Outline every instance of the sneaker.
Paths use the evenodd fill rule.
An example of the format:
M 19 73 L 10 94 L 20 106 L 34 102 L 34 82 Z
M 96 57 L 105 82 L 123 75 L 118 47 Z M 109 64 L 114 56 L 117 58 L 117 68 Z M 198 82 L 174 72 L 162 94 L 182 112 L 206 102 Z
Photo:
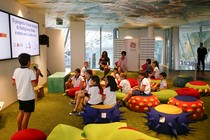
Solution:
M 80 116 L 84 115 L 84 111 L 82 111 L 77 114 L 79 116 Z
M 64 96 L 65 96 L 68 94 L 66 93 L 61 94 Z
M 77 111 L 73 111 L 68 114 L 70 115 L 78 115 L 79 113 Z

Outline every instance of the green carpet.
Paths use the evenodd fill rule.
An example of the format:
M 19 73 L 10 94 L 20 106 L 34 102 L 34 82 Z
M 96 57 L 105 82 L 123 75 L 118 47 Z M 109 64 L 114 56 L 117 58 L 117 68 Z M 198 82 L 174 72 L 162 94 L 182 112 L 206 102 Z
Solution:
M 61 124 L 65 124 L 74 126 L 82 130 L 84 126 L 83 122 L 82 117 L 76 116 L 69 116 L 69 112 L 73 109 L 73 106 L 69 105 L 70 98 L 66 96 L 62 96 L 62 93 L 48 93 L 46 86 L 45 89 L 45 97 L 44 97 L 36 102 L 36 109 L 30 118 L 29 127 L 39 129 L 43 131 L 48 135 L 56 125 Z M 183 135 L 178 135 L 178 140 L 208 140 L 210 137 L 209 129 L 210 127 L 210 120 L 207 118 L 210 114 L 210 96 L 200 98 L 204 102 L 205 108 L 205 116 L 204 120 L 189 124 L 189 126 L 194 129 L 189 134 Z M 176 140 L 176 138 L 168 135 L 162 134 L 157 134 L 154 130 L 149 130 L 145 123 L 148 121 L 142 116 L 147 116 L 143 113 L 139 113 L 131 111 L 125 107 L 121 107 L 120 110 L 124 112 L 122 115 L 126 120 L 122 120 L 122 122 L 126 122 L 129 126 L 135 128 L 148 135 L 158 138 L 162 140 Z M 8 140 L 11 138 L 12 134 L 16 132 L 17 128 L 16 122 L 16 118 L 18 113 L 18 104 L 17 102 L 6 108 L 0 112 L 0 140 Z M 177 89 L 174 86 L 173 88 L 170 76 L 168 80 L 170 89 Z

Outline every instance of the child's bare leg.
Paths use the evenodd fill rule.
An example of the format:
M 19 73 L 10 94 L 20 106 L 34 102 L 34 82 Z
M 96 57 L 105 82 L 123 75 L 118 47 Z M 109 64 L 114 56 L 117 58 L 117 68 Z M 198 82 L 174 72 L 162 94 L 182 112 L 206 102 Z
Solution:
M 29 120 L 31 115 L 31 112 L 24 112 L 24 114 L 22 122 L 22 129 L 27 129 L 28 127 Z
M 21 110 L 18 115 L 17 118 L 18 131 L 22 130 L 22 123 L 24 114 L 25 113 Z
M 76 102 L 76 104 L 73 110 L 74 112 L 77 111 L 78 108 L 81 101 L 81 98 L 82 100 L 85 96 L 82 91 L 79 95 L 78 93 L 77 100 L 75 100 Z

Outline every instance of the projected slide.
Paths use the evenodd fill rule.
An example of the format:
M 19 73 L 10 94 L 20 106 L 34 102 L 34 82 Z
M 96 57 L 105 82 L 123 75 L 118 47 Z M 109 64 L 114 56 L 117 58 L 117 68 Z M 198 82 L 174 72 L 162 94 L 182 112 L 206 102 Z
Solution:
M 17 58 L 20 53 L 27 53 L 33 56 L 35 55 L 39 55 L 40 51 L 39 44 L 39 31 L 38 23 L 27 20 L 16 16 L 10 15 L 11 31 L 12 49 L 12 56 L 13 58 Z
M 11 54 L 10 39 L 9 23 L 9 14 L 7 13 L 3 13 L 5 12 L 0 11 L 0 60 L 5 59 L 9 59 L 11 58 Z

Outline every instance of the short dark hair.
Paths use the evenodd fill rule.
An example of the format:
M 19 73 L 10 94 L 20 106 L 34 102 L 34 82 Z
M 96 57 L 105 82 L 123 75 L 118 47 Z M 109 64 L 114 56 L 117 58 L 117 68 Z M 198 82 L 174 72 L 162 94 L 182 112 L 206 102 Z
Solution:
M 165 79 L 167 76 L 168 75 L 164 72 L 162 72 L 158 75 L 162 75 Z
M 76 68 L 75 71 L 79 73 L 82 71 L 78 68 Z
M 147 59 L 145 60 L 149 63 L 147 64 L 151 64 L 151 59 L 147 58 L 149 59 Z
M 126 51 L 122 51 L 121 54 L 122 56 L 122 54 L 126 55 Z
M 139 71 L 138 74 L 139 75 L 141 75 L 147 78 L 148 74 L 147 73 L 143 71 Z
M 25 53 L 21 53 L 18 57 L 18 60 L 21 66 L 26 66 L 30 60 L 30 56 L 31 57 L 29 54 Z

